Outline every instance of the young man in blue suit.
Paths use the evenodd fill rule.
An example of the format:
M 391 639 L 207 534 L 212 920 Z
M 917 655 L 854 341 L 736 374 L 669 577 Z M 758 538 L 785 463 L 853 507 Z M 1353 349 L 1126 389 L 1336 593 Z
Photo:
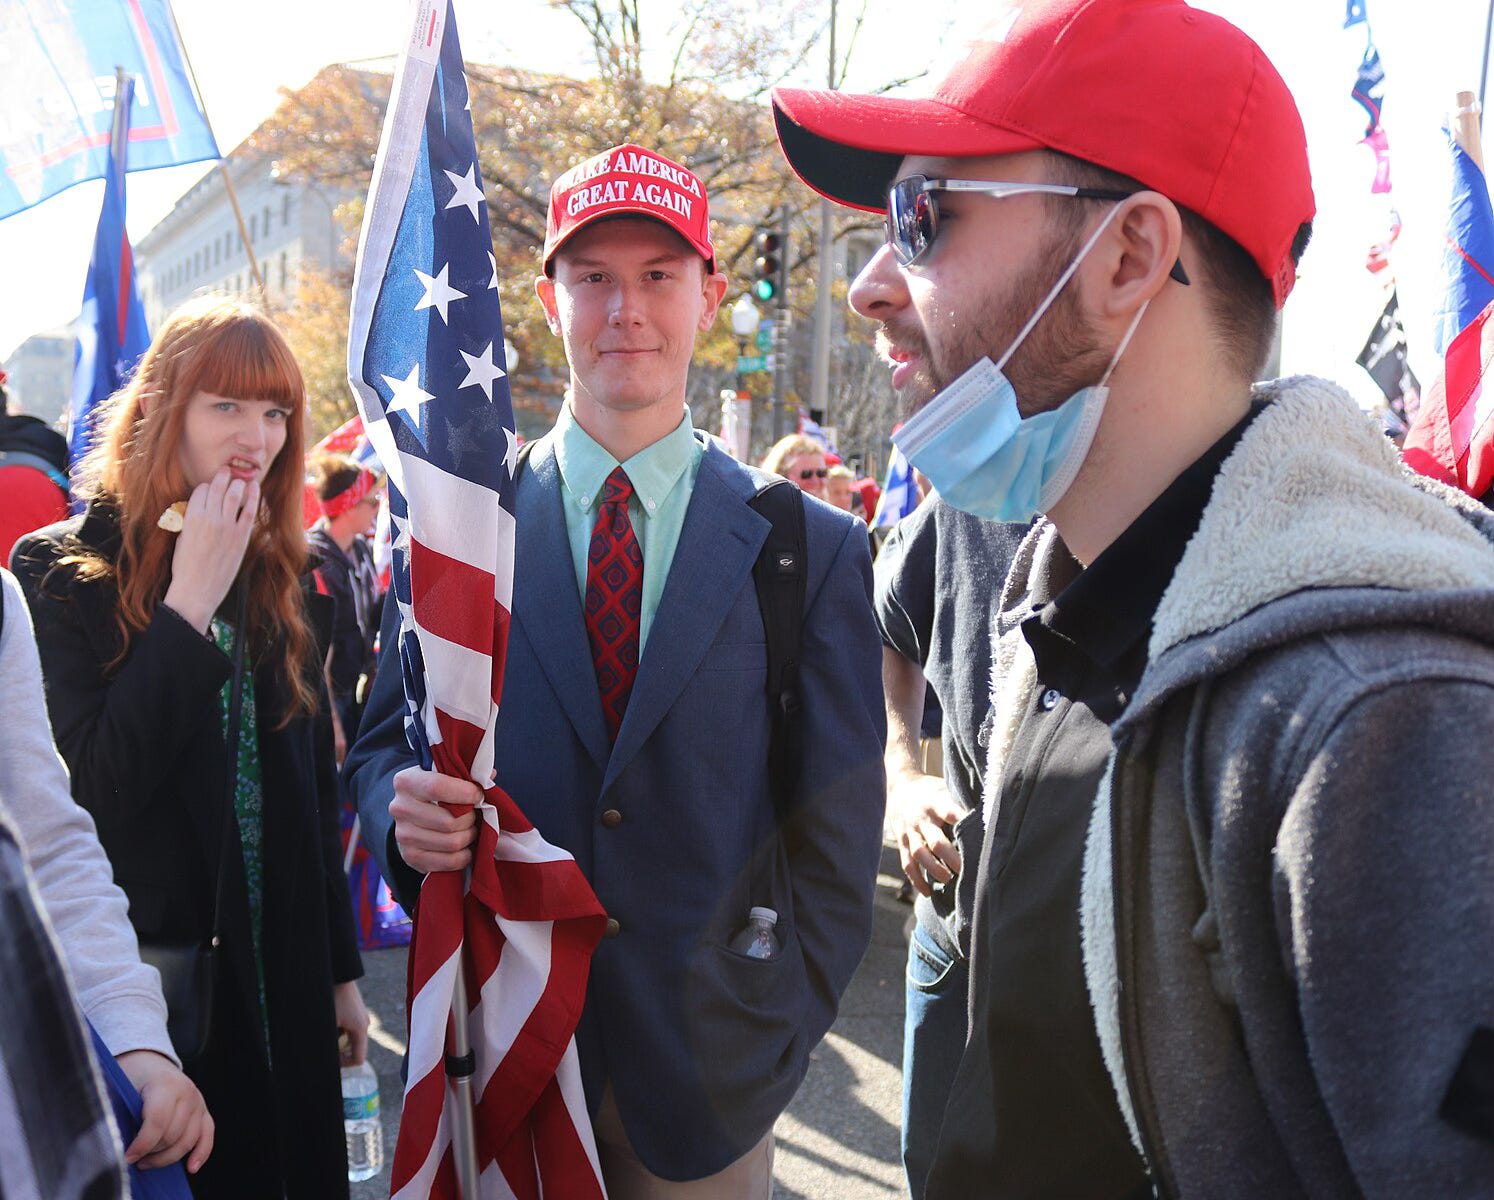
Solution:
M 547 839 L 573 853 L 610 917 L 595 957 L 577 1043 L 605 1179 L 612 1199 L 769 1198 L 773 1123 L 794 1093 L 869 940 L 883 801 L 880 643 L 871 605 L 871 568 L 862 523 L 825 504 L 806 498 L 807 572 L 800 673 L 804 749 L 783 825 L 770 788 L 766 637 L 752 570 L 770 526 L 748 503 L 769 477 L 736 462 L 691 427 L 684 394 L 696 337 L 711 326 L 728 284 L 715 267 L 704 186 L 692 172 L 642 148 L 623 145 L 575 167 L 553 185 L 539 296 L 571 364 L 570 391 L 552 432 L 536 442 L 519 476 L 513 620 L 496 753 L 498 780 Z M 368 841 L 399 898 L 413 904 L 423 873 L 466 866 L 476 824 L 470 806 L 480 797 L 476 786 L 417 769 L 405 744 L 399 672 L 381 672 L 346 770 Z M 776 910 L 780 957 L 750 959 L 727 946 L 755 904 Z

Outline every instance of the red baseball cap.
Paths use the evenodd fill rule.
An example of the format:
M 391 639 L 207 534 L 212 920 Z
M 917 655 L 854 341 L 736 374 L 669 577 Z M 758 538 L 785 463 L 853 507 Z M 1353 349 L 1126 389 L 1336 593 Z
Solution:
M 706 260 L 708 271 L 715 271 L 714 247 L 711 241 L 707 194 L 701 179 L 682 165 L 637 145 L 625 144 L 608 150 L 572 168 L 555 180 L 550 193 L 542 267 L 548 274 L 556 252 L 575 233 L 598 220 L 621 215 L 639 215 L 660 221 L 680 235 Z
M 771 98 L 780 144 L 793 170 L 814 190 L 840 203 L 870 211 L 886 211 L 887 191 L 907 154 L 968 158 L 1049 148 L 1136 179 L 1214 224 L 1244 247 L 1270 282 L 1279 308 L 1296 281 L 1291 249 L 1315 211 L 1302 122 L 1292 94 L 1265 55 L 1242 31 L 1216 15 L 1191 8 L 1181 0 L 1028 0 L 1003 7 L 926 99 L 777 88 Z

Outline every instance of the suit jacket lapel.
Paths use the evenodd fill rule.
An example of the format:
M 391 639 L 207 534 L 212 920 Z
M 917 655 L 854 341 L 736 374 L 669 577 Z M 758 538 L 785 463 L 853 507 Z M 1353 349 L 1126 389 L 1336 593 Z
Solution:
M 604 789 L 611 785 L 666 714 L 697 667 L 750 574 L 770 524 L 746 505 L 755 490 L 751 479 L 708 441 L 670 570 L 606 774 Z
M 515 559 L 514 608 L 516 624 L 531 645 L 541 667 L 585 748 L 599 766 L 606 764 L 610 750 L 570 551 L 561 494 L 562 485 L 551 439 L 547 439 L 528 456 L 527 470 L 520 472 L 518 495 L 518 534 Z

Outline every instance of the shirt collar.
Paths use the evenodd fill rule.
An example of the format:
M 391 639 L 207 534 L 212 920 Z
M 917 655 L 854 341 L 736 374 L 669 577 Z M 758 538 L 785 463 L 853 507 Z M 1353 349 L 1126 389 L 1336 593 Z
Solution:
M 700 452 L 701 446 L 694 434 L 688 411 L 682 411 L 680 422 L 670 433 L 645 448 L 621 464 L 576 422 L 567 400 L 561 407 L 555 426 L 556 460 L 567 492 L 583 511 L 590 511 L 600 496 L 603 484 L 612 470 L 621 465 L 627 475 L 645 518 L 653 515 Z
M 1154 614 L 1199 523 L 1211 495 L 1216 475 L 1264 404 L 1255 401 L 1247 414 L 1194 462 L 1086 569 L 1065 587 L 1038 615 L 1041 623 L 1079 648 L 1092 661 L 1106 668 L 1115 665 L 1128 650 L 1149 636 Z

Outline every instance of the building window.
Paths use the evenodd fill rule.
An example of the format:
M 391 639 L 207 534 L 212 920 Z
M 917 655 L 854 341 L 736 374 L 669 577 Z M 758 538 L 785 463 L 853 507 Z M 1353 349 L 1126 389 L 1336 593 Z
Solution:
M 267 238 L 269 234 L 271 226 L 271 207 L 267 204 L 263 211 L 263 229 Z
M 291 196 L 288 188 L 282 196 L 282 221 L 283 225 L 288 227 L 290 223 Z
M 251 214 L 249 227 L 250 239 L 252 242 L 258 239 L 258 214 Z
M 218 265 L 221 259 L 221 243 L 215 238 L 211 244 L 212 262 L 214 266 Z
M 285 293 L 288 285 L 288 257 L 287 252 L 281 251 L 279 258 L 279 286 L 282 293 Z

